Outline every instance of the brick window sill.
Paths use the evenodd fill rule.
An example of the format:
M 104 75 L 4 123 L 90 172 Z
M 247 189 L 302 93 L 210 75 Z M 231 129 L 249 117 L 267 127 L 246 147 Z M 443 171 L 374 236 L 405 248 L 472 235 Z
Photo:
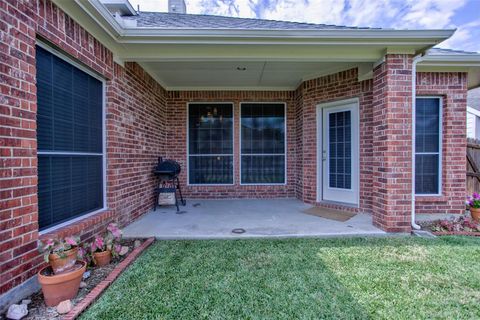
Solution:
M 76 221 L 70 223 L 57 229 L 41 234 L 39 237 L 40 240 L 50 238 L 63 238 L 69 236 L 78 235 L 88 229 L 91 229 L 92 226 L 99 225 L 106 220 L 113 217 L 113 211 L 107 208 L 83 219 Z
M 440 196 L 417 196 L 415 197 L 415 201 L 418 203 L 432 202 L 437 203 L 444 203 L 448 202 L 449 198 L 443 195 L 438 195 Z

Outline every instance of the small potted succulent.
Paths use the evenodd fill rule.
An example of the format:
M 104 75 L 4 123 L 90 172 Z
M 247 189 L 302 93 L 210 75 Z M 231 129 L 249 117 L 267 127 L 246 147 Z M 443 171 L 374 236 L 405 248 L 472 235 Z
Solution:
M 67 237 L 62 240 L 57 239 L 53 238 L 49 238 L 44 241 L 39 241 L 38 245 L 38 249 L 43 255 L 45 262 L 49 263 L 52 268 L 54 274 L 58 274 L 70 270 L 75 264 L 77 260 L 78 256 L 78 248 L 81 240 L 77 237 Z
M 471 196 L 467 198 L 467 203 L 469 206 L 472 219 L 478 222 L 480 222 L 480 194 L 479 194 L 475 192 Z
M 94 240 L 90 245 L 90 248 L 92 255 L 93 260 L 96 266 L 101 267 L 110 264 L 111 258 L 117 256 L 121 249 L 121 246 L 117 243 L 121 240 L 122 232 L 115 223 L 110 223 L 107 228 L 107 233 L 103 236 L 96 236 Z

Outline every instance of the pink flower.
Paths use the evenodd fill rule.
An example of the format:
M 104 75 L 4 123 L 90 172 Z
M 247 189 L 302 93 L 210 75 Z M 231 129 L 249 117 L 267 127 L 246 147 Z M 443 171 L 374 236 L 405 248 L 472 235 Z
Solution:
M 104 242 L 103 238 L 98 236 L 97 236 L 91 246 L 93 252 L 94 251 L 99 250 L 103 250 Z
M 72 246 L 77 246 L 77 240 L 76 242 L 75 238 L 71 237 L 66 237 L 65 240 L 66 243 Z
M 122 233 L 122 231 L 118 228 L 116 224 L 112 223 L 108 225 L 107 230 L 115 237 L 113 238 L 119 239 L 121 237 Z

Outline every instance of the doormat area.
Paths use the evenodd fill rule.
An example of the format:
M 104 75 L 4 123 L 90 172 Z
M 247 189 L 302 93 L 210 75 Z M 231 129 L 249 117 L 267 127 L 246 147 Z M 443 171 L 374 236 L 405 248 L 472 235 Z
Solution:
M 324 218 L 341 222 L 344 222 L 350 219 L 356 215 L 355 213 L 351 212 L 337 210 L 333 209 L 318 207 L 312 207 L 303 211 L 304 213 Z

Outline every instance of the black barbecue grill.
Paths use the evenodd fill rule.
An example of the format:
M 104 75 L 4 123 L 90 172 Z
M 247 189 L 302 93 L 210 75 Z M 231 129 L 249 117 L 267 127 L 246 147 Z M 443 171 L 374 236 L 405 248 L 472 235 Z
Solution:
M 181 167 L 177 161 L 171 160 L 165 160 L 161 157 L 158 158 L 158 163 L 154 170 L 154 174 L 158 177 L 159 181 L 159 186 L 155 189 L 156 195 L 156 200 L 154 210 L 156 210 L 157 206 L 160 205 L 160 200 L 161 196 L 169 196 L 173 196 L 175 204 L 177 208 L 177 213 L 179 210 L 179 202 L 177 196 L 177 190 L 180 197 L 180 203 L 184 206 L 186 205 L 186 201 L 183 198 L 181 190 L 180 182 L 178 177 L 181 171 Z

